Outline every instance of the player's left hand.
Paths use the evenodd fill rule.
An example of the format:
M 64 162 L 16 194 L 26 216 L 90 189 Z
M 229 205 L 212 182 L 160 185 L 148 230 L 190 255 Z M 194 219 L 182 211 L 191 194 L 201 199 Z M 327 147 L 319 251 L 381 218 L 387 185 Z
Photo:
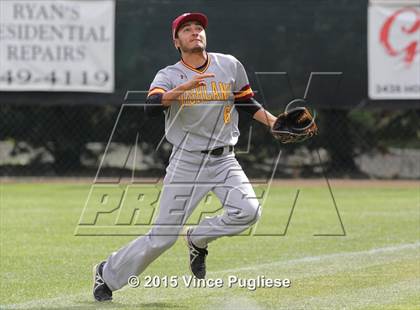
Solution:
M 315 113 L 313 117 L 308 108 L 301 106 L 303 107 L 296 107 L 290 110 L 288 110 L 286 106 L 286 111 L 280 114 L 275 122 L 272 127 L 271 131 L 274 137 L 282 143 L 295 143 L 304 141 L 313 136 L 317 134 L 318 128 L 315 122 Z

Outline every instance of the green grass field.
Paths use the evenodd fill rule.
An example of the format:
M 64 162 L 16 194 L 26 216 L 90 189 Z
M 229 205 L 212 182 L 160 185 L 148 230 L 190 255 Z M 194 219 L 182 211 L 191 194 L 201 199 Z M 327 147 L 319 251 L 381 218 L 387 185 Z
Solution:
M 231 274 L 248 280 L 256 277 L 291 279 L 290 288 L 259 288 L 254 291 L 243 288 L 187 288 L 181 283 L 178 288 L 126 288 L 114 293 L 113 303 L 99 304 L 93 301 L 91 294 L 92 281 L 91 266 L 136 237 L 130 236 L 74 236 L 90 188 L 89 184 L 1 184 L 1 282 L 0 309 L 15 308 L 122 309 L 334 309 L 420 309 L 420 193 L 418 184 L 389 186 L 345 185 L 336 186 L 330 181 L 346 233 L 340 236 L 343 232 L 326 185 L 321 182 L 318 186 L 307 184 L 297 188 L 295 184 L 282 184 L 273 186 L 267 196 L 261 220 L 254 229 L 254 236 L 246 235 L 220 239 L 209 245 L 208 278 L 221 278 L 226 281 Z M 153 263 L 142 276 L 178 276 L 189 275 L 186 247 L 182 239 Z M 199 207 L 209 212 L 218 208 L 217 199 L 211 199 Z M 281 236 L 286 227 L 297 189 L 300 193 L 285 236 Z M 190 224 L 199 218 L 199 213 L 194 213 Z M 108 226 L 114 218 L 108 215 Z M 324 234 L 337 236 L 314 236 L 314 234 Z

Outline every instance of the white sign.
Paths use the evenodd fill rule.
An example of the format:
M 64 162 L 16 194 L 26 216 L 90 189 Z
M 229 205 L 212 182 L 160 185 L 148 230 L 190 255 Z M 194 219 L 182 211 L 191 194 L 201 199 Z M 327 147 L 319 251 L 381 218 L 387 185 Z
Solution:
M 420 1 L 410 2 L 413 5 L 404 5 L 404 1 L 399 1 L 403 4 L 395 5 L 384 2 L 371 3 L 368 10 L 369 23 L 368 46 L 369 97 L 372 99 L 420 99 Z
M 0 91 L 69 91 L 92 92 L 114 92 L 114 42 L 115 20 L 115 0 L 0 0 Z

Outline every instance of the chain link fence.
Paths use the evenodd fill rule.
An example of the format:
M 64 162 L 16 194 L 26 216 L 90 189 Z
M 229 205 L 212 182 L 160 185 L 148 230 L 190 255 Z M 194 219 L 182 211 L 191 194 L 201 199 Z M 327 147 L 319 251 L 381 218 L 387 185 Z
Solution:
M 73 106 L 10 106 L 4 105 L 0 107 L 0 169 L 2 177 L 31 176 L 52 176 L 93 177 L 98 173 L 98 177 L 133 177 L 137 178 L 162 176 L 172 147 L 164 138 L 164 122 L 163 115 L 156 118 L 146 118 L 142 105 L 131 104 L 120 106 L 77 105 Z M 420 110 L 405 110 L 365 109 L 343 110 L 322 109 L 318 111 L 319 135 L 304 143 L 292 145 L 282 145 L 273 139 L 268 129 L 252 120 L 246 115 L 240 114 L 240 124 L 241 134 L 236 150 L 237 158 L 249 176 L 255 178 L 268 178 L 275 167 L 275 177 L 288 178 L 302 177 L 306 178 L 319 177 L 326 173 L 329 177 L 393 179 L 397 178 L 420 179 Z
M 236 148 L 237 157 L 247 174 L 254 178 L 265 178 L 276 168 L 275 177 L 319 177 L 324 174 L 333 177 L 370 178 L 399 178 L 420 179 L 420 104 L 418 100 L 375 102 L 371 104 L 367 99 L 367 1 L 340 0 L 300 1 L 298 7 L 295 0 L 275 1 L 216 1 L 210 5 L 208 1 L 118 0 L 116 9 L 115 74 L 116 88 L 112 95 L 105 94 L 0 92 L 0 174 L 5 177 L 26 176 L 58 176 L 87 177 L 104 176 L 108 177 L 129 176 L 141 177 L 162 176 L 170 153 L 170 145 L 162 139 L 164 132 L 163 116 L 153 119 L 146 118 L 141 105 L 131 104 L 120 106 L 127 90 L 147 90 L 157 71 L 167 65 L 178 61 L 179 57 L 171 39 L 170 23 L 175 16 L 188 11 L 203 11 L 211 18 L 208 30 L 208 50 L 234 55 L 243 62 L 259 101 L 265 103 L 269 111 L 276 115 L 283 108 L 277 103 L 300 97 L 308 92 L 308 98 L 318 113 L 319 135 L 305 143 L 293 145 L 281 145 L 273 139 L 268 130 L 245 115 L 240 116 L 241 137 Z M 289 73 L 275 76 L 256 74 L 270 71 L 283 71 Z M 323 74 L 311 80 L 312 72 L 336 72 L 329 76 Z M 226 12 L 235 12 L 226 19 Z

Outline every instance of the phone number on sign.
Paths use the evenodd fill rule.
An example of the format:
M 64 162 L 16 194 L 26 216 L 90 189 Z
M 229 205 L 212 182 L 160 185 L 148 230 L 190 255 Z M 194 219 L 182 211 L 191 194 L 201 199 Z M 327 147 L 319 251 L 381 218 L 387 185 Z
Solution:
M 256 290 L 258 288 L 288 288 L 292 285 L 290 279 L 267 278 L 264 276 L 259 276 L 255 278 L 243 278 L 233 275 L 228 276 L 226 279 L 222 278 L 214 278 L 198 279 L 192 276 L 183 275 L 185 276 L 145 276 L 142 280 L 137 276 L 131 276 L 128 280 L 128 285 L 133 288 L 141 287 L 146 288 L 177 288 L 181 286 L 187 288 L 245 288 L 252 291 Z
M 71 71 L 67 70 L 58 72 L 56 71 L 51 71 L 44 74 L 34 74 L 30 69 L 19 69 L 17 70 L 10 70 L 0 73 L 0 84 L 14 85 L 37 84 L 45 84 L 54 85 L 58 84 L 63 85 L 77 85 L 88 86 L 92 85 L 99 86 L 105 86 L 109 80 L 110 75 L 106 70 L 99 70 L 95 72 L 81 71 Z

